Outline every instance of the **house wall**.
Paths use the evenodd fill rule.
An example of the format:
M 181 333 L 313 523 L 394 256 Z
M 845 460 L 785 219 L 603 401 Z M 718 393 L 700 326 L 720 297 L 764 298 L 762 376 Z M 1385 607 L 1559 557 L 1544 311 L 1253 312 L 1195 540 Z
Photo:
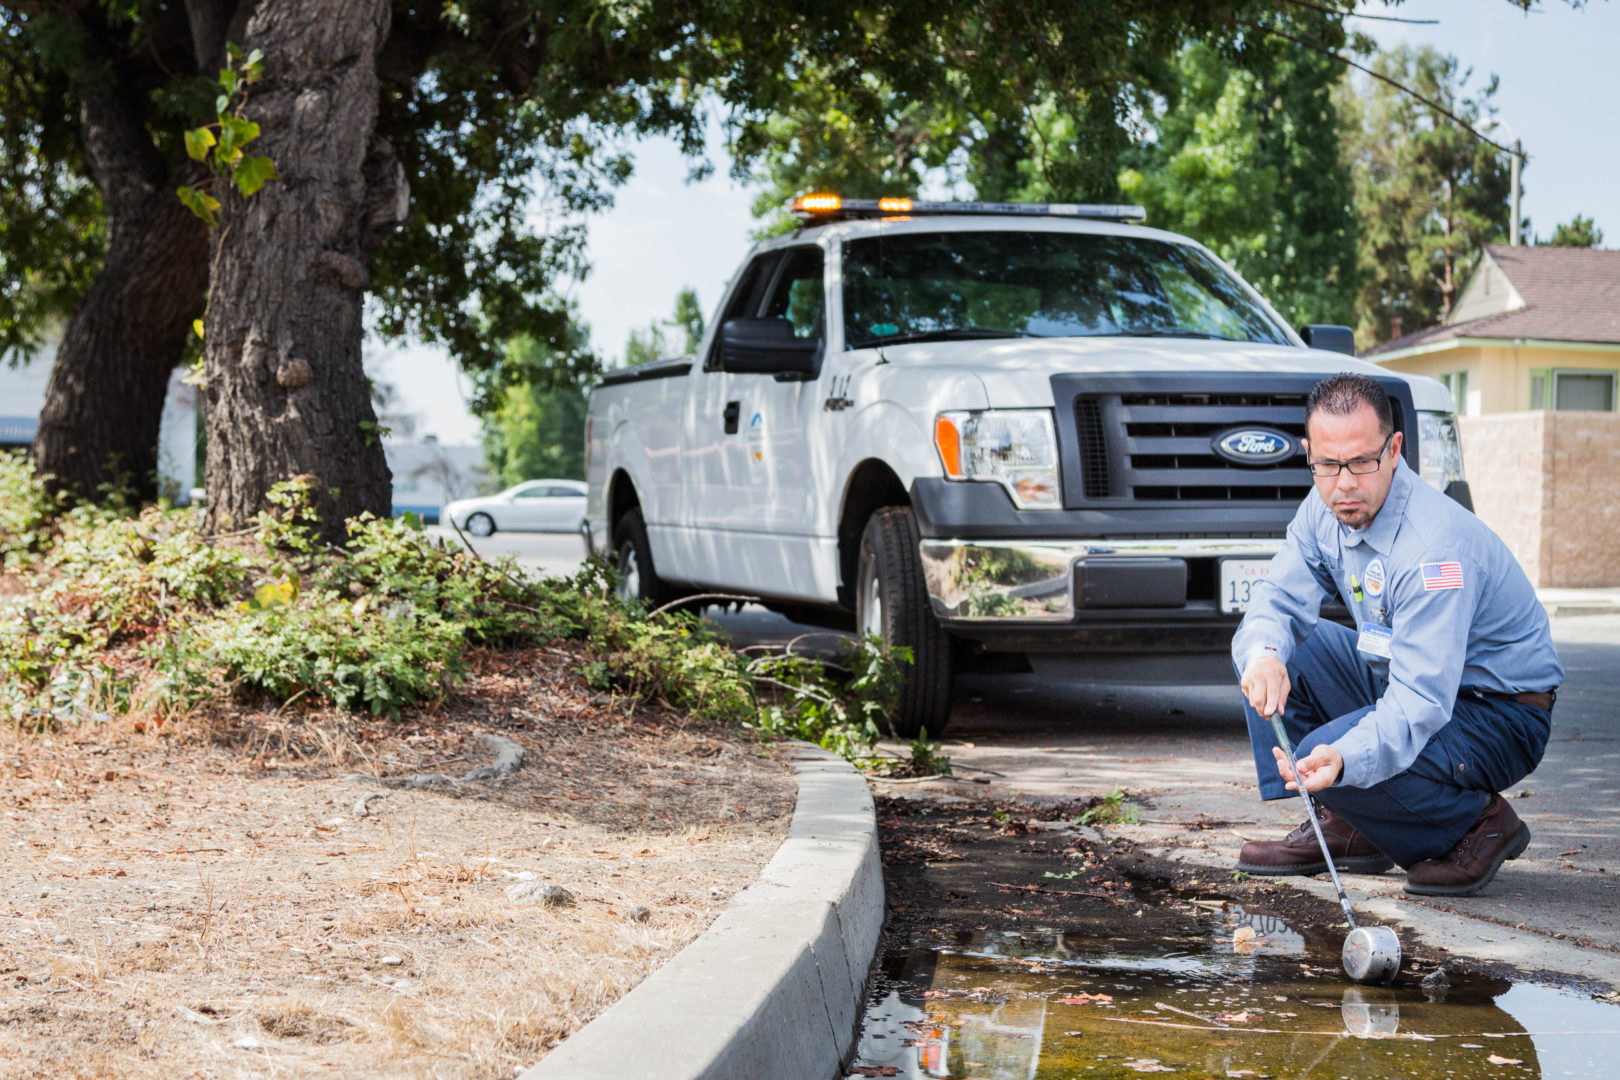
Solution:
M 1525 306 L 1525 301 L 1515 289 L 1499 265 L 1487 252 L 1445 322 L 1457 324 Z
M 1535 411 L 1462 418 L 1460 422 L 1466 468 L 1477 515 L 1499 534 L 1536 587 L 1620 587 L 1620 506 L 1614 498 L 1614 478 L 1620 468 L 1620 413 Z
M 1596 346 L 1572 343 L 1571 347 L 1519 346 L 1505 342 L 1498 346 L 1463 346 L 1392 360 L 1384 364 L 1388 369 L 1436 377 L 1459 370 L 1468 370 L 1469 403 L 1458 403 L 1460 412 L 1472 416 L 1529 410 L 1531 406 L 1531 374 L 1533 370 L 1590 370 L 1620 372 L 1620 345 Z

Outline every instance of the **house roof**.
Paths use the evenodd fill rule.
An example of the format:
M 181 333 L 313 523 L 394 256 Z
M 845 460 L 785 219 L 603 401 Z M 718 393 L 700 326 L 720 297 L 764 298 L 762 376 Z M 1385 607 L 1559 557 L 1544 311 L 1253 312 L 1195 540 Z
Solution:
M 1460 338 L 1523 339 L 1620 345 L 1620 251 L 1548 246 L 1521 246 L 1487 245 L 1484 253 L 1495 263 L 1525 303 L 1521 306 L 1464 322 L 1442 324 L 1402 336 L 1373 347 L 1363 355 L 1371 357 Z

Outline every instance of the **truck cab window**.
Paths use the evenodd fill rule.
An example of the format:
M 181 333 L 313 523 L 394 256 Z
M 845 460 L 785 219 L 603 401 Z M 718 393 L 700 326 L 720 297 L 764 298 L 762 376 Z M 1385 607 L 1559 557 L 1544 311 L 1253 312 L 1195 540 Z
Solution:
M 761 301 L 761 295 L 771 282 L 774 271 L 783 254 L 780 250 L 764 252 L 750 262 L 726 304 L 720 320 L 720 326 L 731 319 L 755 317 Z M 717 333 L 704 364 L 705 371 L 719 370 L 720 337 Z
M 819 338 L 822 334 L 822 322 L 824 307 L 824 257 L 820 247 L 803 247 L 789 250 L 762 314 L 766 318 L 786 318 L 793 327 L 794 335 L 799 338 Z

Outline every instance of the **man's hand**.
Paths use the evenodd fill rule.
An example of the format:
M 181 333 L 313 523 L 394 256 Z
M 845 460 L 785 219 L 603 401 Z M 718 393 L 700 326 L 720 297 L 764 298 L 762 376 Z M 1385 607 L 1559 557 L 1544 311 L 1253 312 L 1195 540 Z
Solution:
M 1297 762 L 1306 790 L 1311 793 L 1322 790 L 1333 784 L 1343 771 L 1343 756 L 1329 744 L 1321 744 Z M 1284 779 L 1289 790 L 1298 790 L 1284 753 L 1280 747 L 1272 747 L 1280 776 Z
M 1248 701 L 1263 718 L 1283 712 L 1291 686 L 1285 665 L 1274 656 L 1261 656 L 1250 662 L 1241 679 L 1241 688 Z

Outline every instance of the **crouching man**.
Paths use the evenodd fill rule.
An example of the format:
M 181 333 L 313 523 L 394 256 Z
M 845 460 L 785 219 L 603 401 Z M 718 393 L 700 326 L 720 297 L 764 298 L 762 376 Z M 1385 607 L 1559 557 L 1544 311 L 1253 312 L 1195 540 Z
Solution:
M 1422 480 L 1404 463 L 1388 397 L 1368 375 L 1340 374 L 1318 383 L 1306 402 L 1306 453 L 1315 487 L 1293 519 L 1267 578 L 1257 586 L 1233 645 L 1263 799 L 1297 798 L 1293 779 L 1266 716 L 1280 711 L 1337 867 L 1354 872 L 1380 873 L 1396 862 L 1407 871 L 1406 892 L 1427 895 L 1474 895 L 1488 884 L 1502 864 L 1525 851 L 1531 832 L 1500 793 L 1530 773 L 1541 759 L 1563 670 L 1551 640 L 1549 622 L 1528 580 L 1502 541 L 1476 517 Z M 1243 847 L 1237 868 L 1258 875 L 1316 874 L 1327 870 L 1308 820 L 1281 841 L 1250 842 Z M 1322 600 L 1338 595 L 1357 625 L 1354 630 L 1317 618 Z

